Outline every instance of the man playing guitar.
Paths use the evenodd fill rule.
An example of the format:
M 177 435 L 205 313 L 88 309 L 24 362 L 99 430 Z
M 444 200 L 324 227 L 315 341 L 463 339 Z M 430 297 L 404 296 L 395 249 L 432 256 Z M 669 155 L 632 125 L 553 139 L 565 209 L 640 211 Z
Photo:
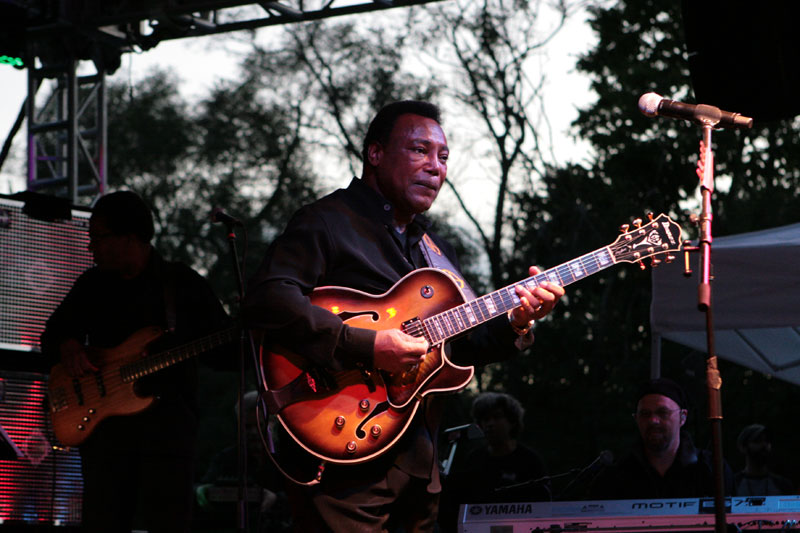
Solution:
M 426 102 L 406 101 L 386 105 L 371 122 L 363 144 L 363 177 L 298 211 L 271 246 L 258 272 L 250 282 L 243 306 L 245 325 L 262 333 L 266 349 L 265 388 L 302 391 L 301 397 L 336 398 L 322 394 L 328 373 L 335 373 L 378 397 L 360 400 L 354 414 L 343 414 L 327 420 L 327 413 L 268 394 L 267 403 L 280 410 L 277 415 L 296 416 L 322 425 L 308 436 L 321 439 L 351 429 L 354 418 L 363 417 L 356 434 L 367 433 L 363 439 L 345 438 L 342 446 L 335 444 L 330 452 L 317 452 L 296 433 L 292 434 L 302 447 L 329 461 L 318 482 L 305 486 L 290 484 L 296 531 L 382 531 L 398 525 L 408 531 L 431 531 L 435 523 L 440 486 L 435 444 L 442 405 L 435 395 L 426 395 L 427 390 L 458 390 L 472 376 L 472 369 L 450 365 L 466 377 L 454 386 L 441 384 L 440 371 L 451 361 L 472 366 L 505 359 L 532 344 L 531 323 L 549 314 L 565 291 L 559 284 L 546 281 L 535 287 L 516 286 L 515 306 L 441 348 L 426 327 L 417 334 L 411 324 L 395 325 L 391 318 L 407 311 L 411 301 L 435 301 L 439 271 L 430 274 L 432 283 L 397 282 L 418 269 L 438 267 L 429 257 L 443 256 L 451 276 L 459 277 L 453 247 L 429 230 L 430 223 L 423 215 L 431 206 L 445 180 L 449 151 L 437 107 Z M 384 437 L 387 424 L 410 413 L 411 418 L 398 424 L 397 437 L 384 448 L 361 452 Z M 354 306 L 343 313 L 336 299 L 341 293 L 343 300 L 374 301 L 375 306 Z M 320 287 L 344 287 L 350 292 L 331 291 L 321 300 Z M 391 327 L 374 329 L 360 325 L 385 320 Z M 454 324 L 471 321 L 469 310 L 454 318 Z M 389 291 L 401 294 L 395 298 L 370 299 Z M 296 367 L 303 371 L 298 377 L 284 370 Z M 412 384 L 419 374 L 425 377 L 421 385 Z M 464 285 L 457 278 L 453 287 Z M 530 275 L 540 272 L 531 266 Z
M 186 342 L 221 328 L 229 318 L 207 282 L 187 265 L 166 262 L 150 244 L 154 231 L 151 212 L 139 196 L 127 190 L 105 195 L 96 202 L 90 222 L 89 243 L 96 265 L 82 274 L 48 321 L 41 340 L 43 353 L 53 358 L 65 379 L 58 381 L 55 367 L 50 379 L 64 385 L 51 387 L 50 401 L 55 423 L 62 412 L 82 411 L 75 424 L 69 423 L 60 434 L 80 445 L 84 486 L 82 531 L 101 533 L 132 531 L 137 504 L 142 513 L 143 526 L 151 533 L 189 531 L 192 500 L 193 453 L 197 422 L 197 373 L 194 361 L 186 361 L 140 380 L 120 381 L 121 361 L 137 363 L 158 344 Z M 129 416 L 108 416 L 120 412 Z

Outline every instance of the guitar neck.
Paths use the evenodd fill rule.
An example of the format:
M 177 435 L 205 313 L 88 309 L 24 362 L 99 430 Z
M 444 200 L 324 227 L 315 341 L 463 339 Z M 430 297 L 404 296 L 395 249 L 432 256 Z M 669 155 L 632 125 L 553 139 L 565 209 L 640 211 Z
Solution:
M 565 286 L 601 271 L 615 264 L 615 258 L 608 245 L 597 250 L 493 292 L 441 313 L 427 318 L 422 321 L 425 334 L 431 344 L 436 344 L 453 337 L 520 306 L 520 301 L 515 289 L 518 284 L 532 290 L 546 280 Z
M 238 332 L 238 327 L 235 326 L 198 339 L 187 344 L 152 355 L 140 359 L 120 366 L 120 371 L 123 381 L 131 382 L 201 354 L 233 340 Z

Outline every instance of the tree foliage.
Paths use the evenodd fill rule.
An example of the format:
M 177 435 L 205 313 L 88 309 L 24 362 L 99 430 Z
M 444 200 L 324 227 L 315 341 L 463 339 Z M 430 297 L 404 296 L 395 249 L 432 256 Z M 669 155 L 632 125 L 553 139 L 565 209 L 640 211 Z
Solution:
M 577 2 L 559 1 L 551 5 L 537 1 L 483 0 L 479 2 L 450 2 L 429 8 L 436 15 L 427 19 L 428 24 L 416 29 L 424 43 L 430 42 L 433 54 L 451 73 L 454 80 L 442 85 L 442 95 L 464 111 L 463 119 L 471 124 L 474 137 L 462 132 L 460 142 L 474 143 L 477 149 L 472 158 L 485 160 L 494 173 L 489 229 L 478 215 L 476 206 L 455 180 L 449 180 L 448 184 L 469 220 L 489 263 L 489 287 L 498 288 L 508 283 L 510 276 L 508 266 L 515 254 L 515 248 L 508 246 L 513 229 L 514 211 L 510 206 L 512 195 L 521 191 L 532 192 L 537 188 L 536 178 L 544 174 L 553 164 L 548 158 L 548 147 L 539 137 L 548 137 L 540 112 L 542 86 L 545 76 L 534 61 L 563 26 Z
M 684 227 L 684 238 L 697 238 L 697 230 L 690 222 L 690 213 L 698 214 L 699 183 L 694 171 L 702 129 L 692 123 L 643 117 L 636 108 L 639 95 L 650 90 L 678 100 L 693 101 L 679 5 L 649 1 L 620 1 L 610 8 L 591 8 L 590 21 L 599 43 L 578 62 L 578 68 L 590 77 L 597 100 L 581 112 L 575 124 L 576 132 L 593 144 L 590 164 L 555 169 L 544 178 L 545 191 L 519 195 L 515 246 L 525 255 L 555 265 L 613 241 L 616 226 L 646 212 L 666 212 Z M 531 404 L 553 409 L 554 416 L 539 415 L 546 433 L 554 435 L 559 456 L 592 458 L 603 447 L 624 452 L 627 443 L 619 437 L 636 432 L 628 417 L 637 384 L 650 375 L 651 340 L 649 333 L 650 276 L 624 265 L 569 287 L 563 306 L 538 328 L 537 354 L 531 361 L 493 370 L 490 386 L 506 388 L 539 401 Z M 714 134 L 717 184 L 713 202 L 714 236 L 749 231 L 798 221 L 799 213 L 792 206 L 797 190 L 797 119 L 777 123 L 759 124 L 751 131 L 719 131 Z M 723 400 L 731 418 L 726 439 L 727 458 L 735 467 L 742 465 L 734 444 L 737 430 L 754 420 L 777 421 L 770 409 L 778 398 L 797 398 L 793 387 L 754 377 L 751 372 L 723 363 Z M 704 355 L 667 345 L 661 372 L 685 383 L 694 401 L 692 426 L 699 444 L 708 445 L 709 430 L 705 420 Z M 758 405 L 740 405 L 741 398 L 753 397 L 756 381 L 774 396 L 762 398 Z
M 224 228 L 210 225 L 209 216 L 214 207 L 220 207 L 246 222 L 247 234 L 255 237 L 256 250 L 249 258 L 256 261 L 267 239 L 284 223 L 289 214 L 314 195 L 316 179 L 307 162 L 304 146 L 299 141 L 300 120 L 295 109 L 258 98 L 254 79 L 248 78 L 242 82 L 221 84 L 192 109 L 179 97 L 177 81 L 166 73 L 156 71 L 135 88 L 113 83 L 109 89 L 109 183 L 112 188 L 129 187 L 143 196 L 153 209 L 157 228 L 156 246 L 168 257 L 186 262 L 208 276 L 225 302 L 234 307 L 237 289 Z

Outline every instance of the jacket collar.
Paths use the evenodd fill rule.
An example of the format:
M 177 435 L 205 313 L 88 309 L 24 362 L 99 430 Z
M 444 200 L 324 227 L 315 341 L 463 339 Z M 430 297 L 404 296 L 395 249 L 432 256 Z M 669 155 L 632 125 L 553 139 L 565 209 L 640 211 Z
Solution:
M 351 194 L 351 206 L 354 210 L 372 218 L 379 220 L 388 227 L 392 227 L 394 223 L 394 206 L 380 193 L 365 183 L 363 179 L 354 177 L 350 183 L 347 189 Z M 419 234 L 420 235 L 426 231 L 432 224 L 429 218 L 421 214 L 417 214 L 408 226 L 409 235 Z

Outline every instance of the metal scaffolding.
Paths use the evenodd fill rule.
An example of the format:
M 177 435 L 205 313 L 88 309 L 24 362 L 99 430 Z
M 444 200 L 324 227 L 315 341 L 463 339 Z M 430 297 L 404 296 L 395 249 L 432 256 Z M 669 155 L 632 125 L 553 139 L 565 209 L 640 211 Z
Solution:
M 438 0 L 319 0 L 312 2 L 300 0 L 257 2 L 165 0 L 10 0 L 3 4 L 1 18 L 14 17 L 24 29 L 24 58 L 29 77 L 25 114 L 28 119 L 27 189 L 68 198 L 76 205 L 80 196 L 104 194 L 106 187 L 106 117 L 105 76 L 114 72 L 121 64 L 121 54 L 135 50 L 150 50 L 162 41 L 202 36 L 388 9 L 423 4 Z M 48 78 L 54 80 L 56 86 L 51 93 L 37 100 L 37 93 Z M 78 75 L 92 64 L 94 74 Z

